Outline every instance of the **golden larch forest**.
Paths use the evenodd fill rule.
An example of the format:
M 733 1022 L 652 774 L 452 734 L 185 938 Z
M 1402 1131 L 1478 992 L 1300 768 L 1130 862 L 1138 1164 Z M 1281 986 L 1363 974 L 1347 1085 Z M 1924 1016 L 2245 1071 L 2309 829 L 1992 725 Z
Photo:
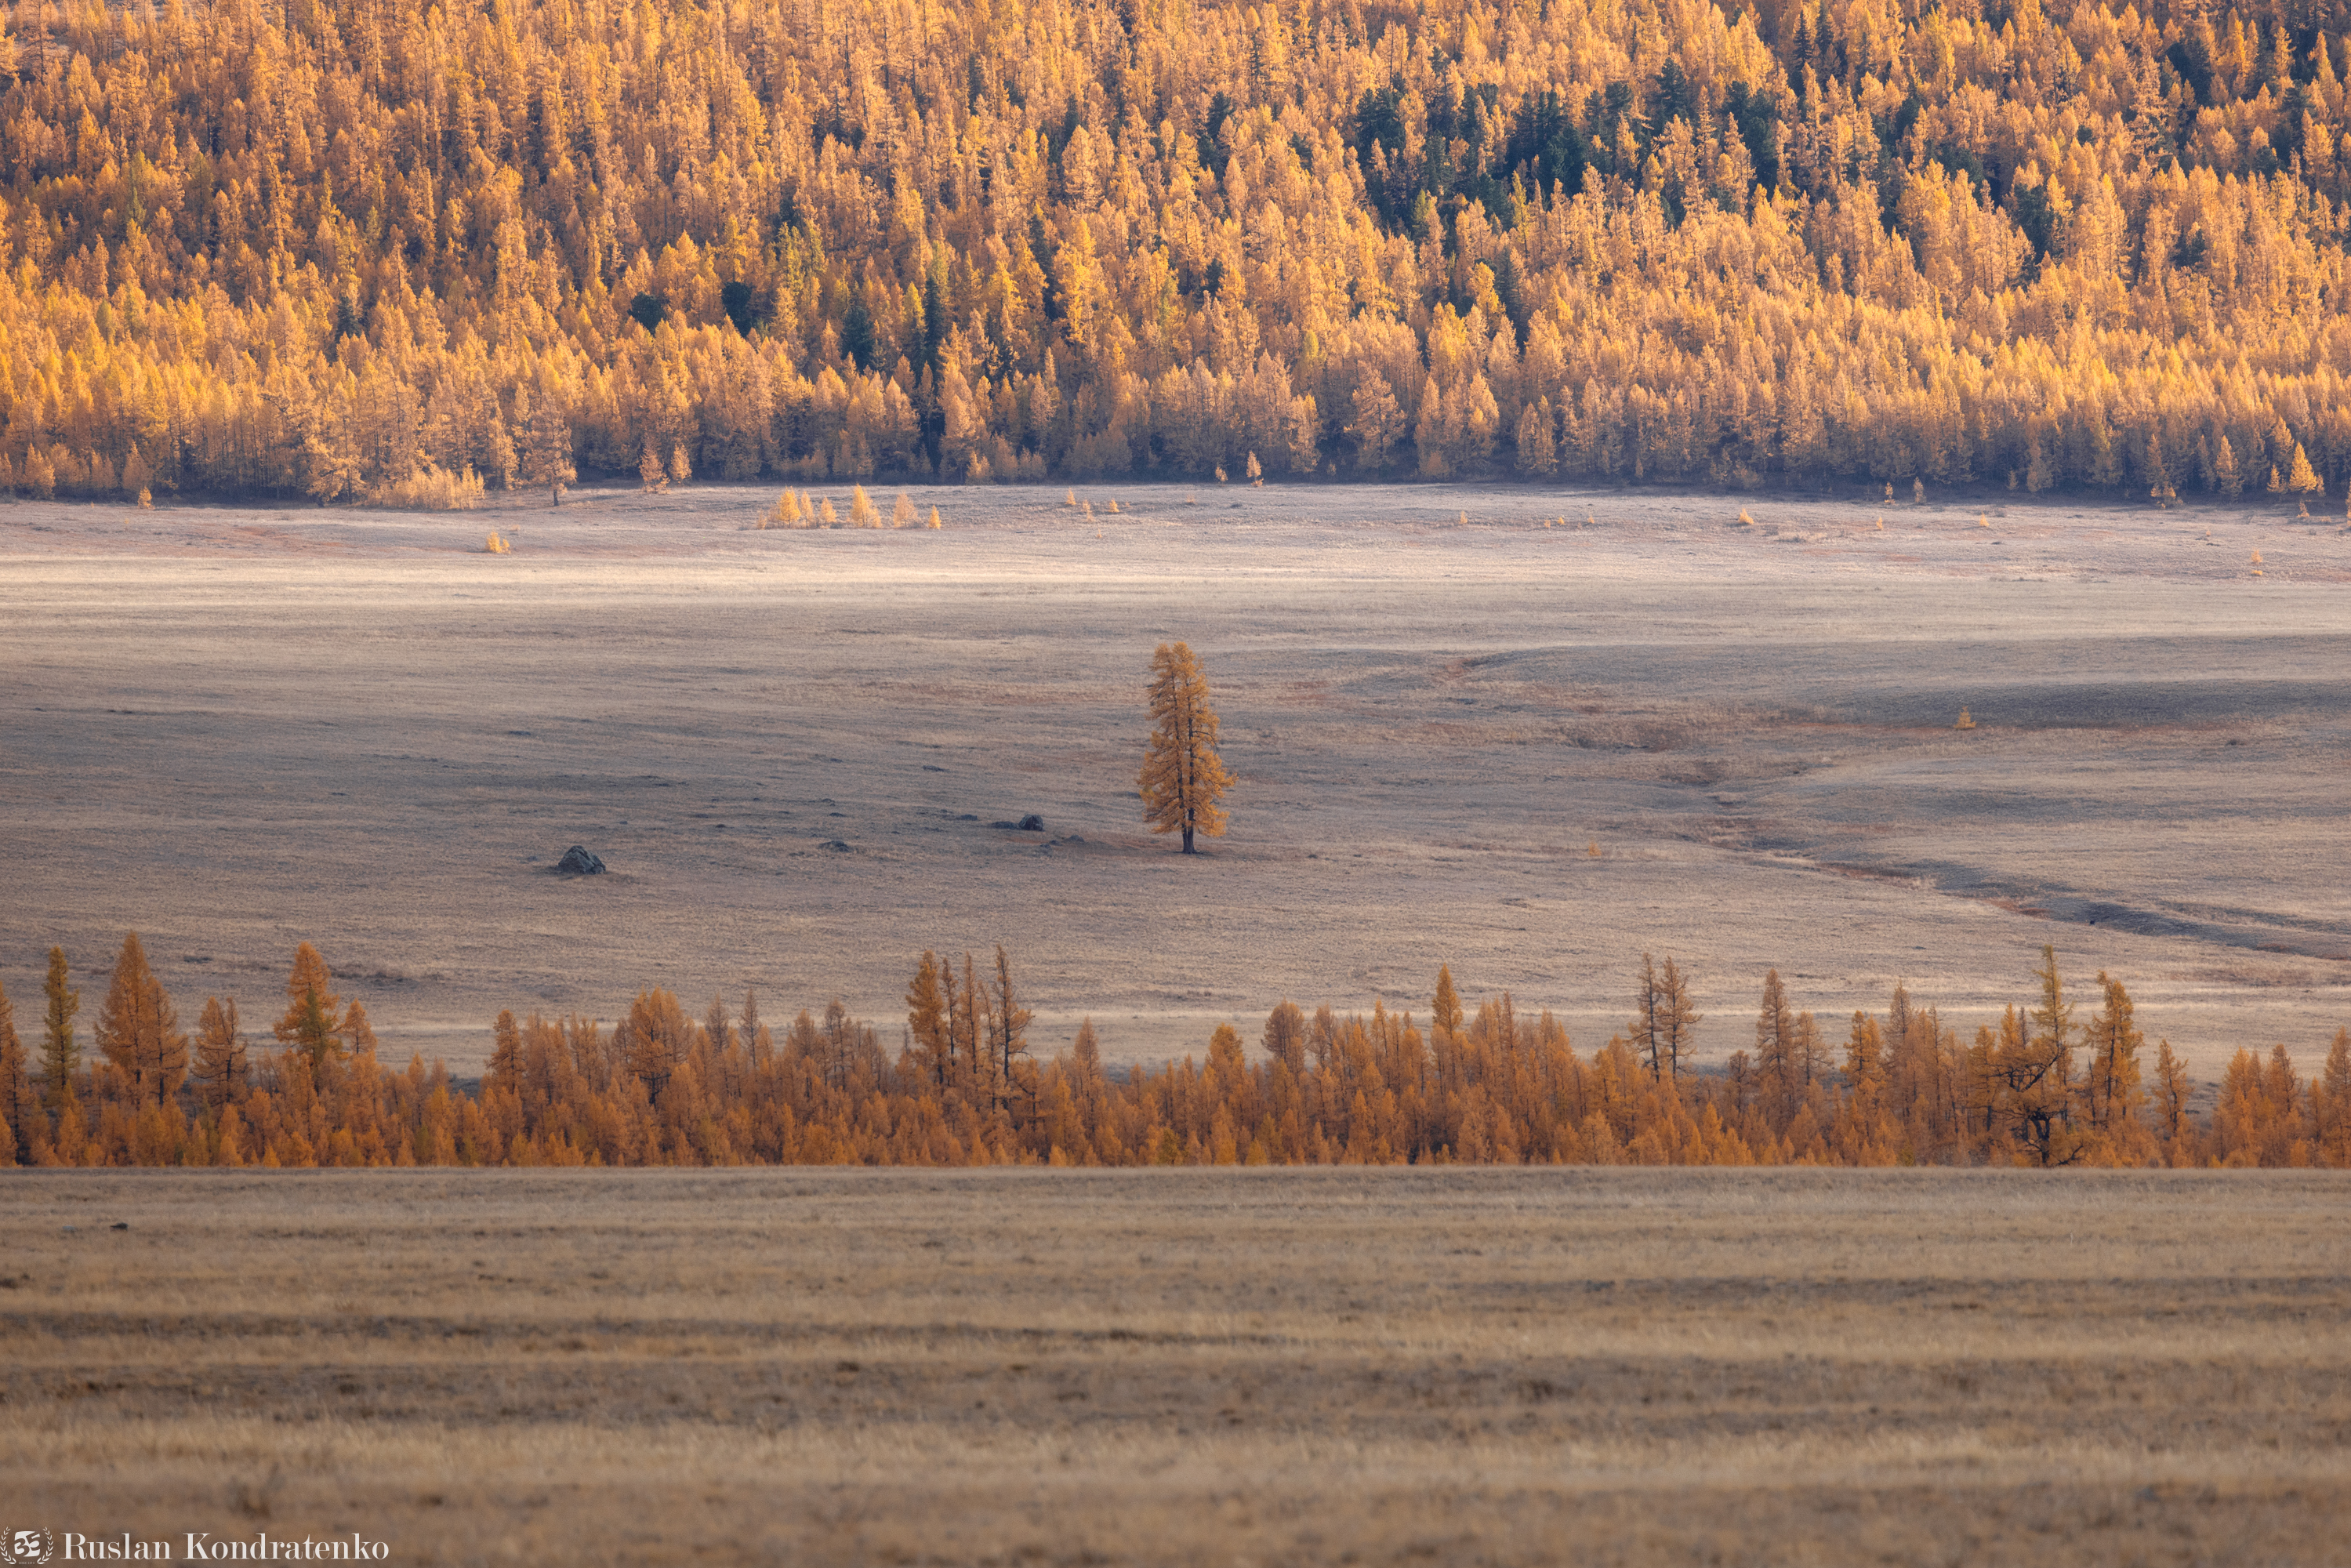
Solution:
M 2351 334 L 2343 295 L 2349 16 L 2336 0 L 2219 8 L 1908 0 L 1561 0 L 1459 4 L 825 0 L 493 0 L 487 5 L 18 0 L 0 55 L 0 486 L 40 497 L 236 493 L 407 507 L 465 507 L 500 486 L 559 487 L 566 476 L 1005 481 L 1127 476 L 1525 476 L 1755 486 L 1844 481 L 2302 497 L 2351 479 Z

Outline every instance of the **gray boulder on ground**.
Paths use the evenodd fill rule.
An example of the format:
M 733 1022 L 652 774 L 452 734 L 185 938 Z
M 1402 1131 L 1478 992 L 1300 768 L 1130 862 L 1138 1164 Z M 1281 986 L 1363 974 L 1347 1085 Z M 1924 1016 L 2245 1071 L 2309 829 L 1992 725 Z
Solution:
M 1040 814 L 1030 813 L 1020 818 L 1018 824 L 1019 831 L 1043 831 L 1046 825 Z
M 556 873 L 568 876 L 602 874 L 608 870 L 599 857 L 580 845 L 575 845 L 567 850 L 555 867 Z

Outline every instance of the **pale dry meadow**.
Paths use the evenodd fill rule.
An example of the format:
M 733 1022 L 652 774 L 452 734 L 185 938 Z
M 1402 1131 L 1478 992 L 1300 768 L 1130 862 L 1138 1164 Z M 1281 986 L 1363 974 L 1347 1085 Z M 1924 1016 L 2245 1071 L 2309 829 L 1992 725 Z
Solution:
M 98 988 L 126 929 L 137 929 L 186 1019 L 213 993 L 272 1017 L 296 943 L 315 941 L 400 1065 L 413 1050 L 478 1071 L 500 1008 L 617 1019 L 641 986 L 674 988 L 695 1012 L 754 987 L 771 1022 L 838 996 L 894 1041 L 918 954 L 1009 946 L 1048 1056 L 1091 1014 L 1113 1064 L 1197 1053 L 1226 1019 L 1252 1041 L 1275 1001 L 1425 1009 L 1441 961 L 1468 994 L 1555 1010 L 1587 1053 L 1625 1025 L 1640 953 L 1674 954 L 1695 980 L 1701 1062 L 1749 1045 L 1765 968 L 1824 1020 L 1885 1006 L 1896 979 L 1969 1035 L 2032 992 L 2040 946 L 2053 942 L 2077 989 L 2107 969 L 2207 1083 L 2239 1047 L 2285 1042 L 2307 1071 L 2351 1014 L 2342 791 L 2351 716 L 2351 533 L 2271 501 L 2170 511 L 2002 494 L 1927 502 L 1460 486 L 1128 486 L 1071 494 L 1035 487 L 917 488 L 944 530 L 758 531 L 772 487 L 601 490 L 454 517 L 296 507 L 0 505 L 0 811 L 8 827 L 0 977 L 23 1013 L 53 942 Z M 1180 638 L 1204 659 L 1223 716 L 1233 831 L 1188 862 L 1144 831 L 1135 797 L 1152 646 Z M 572 842 L 598 852 L 612 874 L 568 882 L 549 873 Z M 996 828 L 1036 811 L 1041 834 Z
M 2113 1174 L 1600 1171 L 708 1172 L 705 1173 L 56 1173 L 13 1177 L 0 1216 L 0 1462 L 7 1526 L 169 1539 L 362 1532 L 403 1563 L 2339 1563 L 2351 1509 L 2351 1241 L 2343 1177 L 2321 1173 Z

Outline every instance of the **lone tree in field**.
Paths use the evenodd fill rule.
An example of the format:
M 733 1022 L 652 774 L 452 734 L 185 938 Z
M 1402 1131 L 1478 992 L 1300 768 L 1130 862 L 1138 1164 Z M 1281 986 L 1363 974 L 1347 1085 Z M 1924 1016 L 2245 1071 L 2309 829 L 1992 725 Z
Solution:
M 1218 718 L 1210 705 L 1207 682 L 1187 643 L 1160 644 L 1154 655 L 1150 701 L 1155 724 L 1139 781 L 1145 818 L 1154 833 L 1181 832 L 1185 854 L 1195 853 L 1194 833 L 1222 836 L 1228 818 L 1217 802 L 1233 781 L 1217 750 Z

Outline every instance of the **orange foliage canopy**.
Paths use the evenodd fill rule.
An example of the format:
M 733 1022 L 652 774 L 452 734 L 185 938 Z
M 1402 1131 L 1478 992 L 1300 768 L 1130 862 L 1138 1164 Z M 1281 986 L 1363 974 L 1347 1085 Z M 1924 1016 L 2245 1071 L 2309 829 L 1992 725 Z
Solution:
M 1206 0 L 1185 7 L 738 3 L 85 3 L 18 5 L 0 49 L 0 485 L 45 497 L 213 488 L 439 507 L 567 473 L 841 481 L 900 473 L 972 482 L 1120 475 L 1477 476 L 1748 483 L 1829 478 L 2293 496 L 2351 476 L 2351 307 L 2342 236 L 2351 178 L 2345 0 L 2229 6 L 1943 6 L 1858 0 L 1690 7 L 1658 0 Z
M 2104 976 L 2096 1016 L 2074 1025 L 2053 955 L 2044 950 L 2043 1009 L 2009 1011 L 1969 1043 L 1898 987 L 1885 1012 L 1854 1014 L 1840 1064 L 1832 1061 L 1812 1014 L 1792 1011 L 1776 975 L 1767 977 L 1757 1053 L 1735 1052 L 1721 1072 L 1677 1071 L 1670 1052 L 1646 1062 L 1625 1032 L 1583 1057 L 1548 1011 L 1527 1019 L 1507 994 L 1464 1010 L 1444 972 L 1428 1030 L 1376 1002 L 1368 1014 L 1277 1006 L 1252 1056 L 1238 1030 L 1219 1024 L 1204 1057 L 1117 1075 L 1105 1069 L 1091 1020 L 1064 1054 L 1040 1064 L 1029 1053 L 1008 962 L 1000 952 L 992 976 L 925 955 L 909 992 L 908 1042 L 894 1057 L 838 1001 L 775 1032 L 759 1022 L 755 998 L 693 1019 L 667 990 L 643 991 L 618 1024 L 500 1013 L 486 1076 L 470 1092 L 438 1065 L 382 1069 L 362 1009 L 335 1009 L 333 1050 L 307 1036 L 320 1016 L 325 966 L 306 945 L 292 984 L 296 1037 L 277 1054 L 157 1098 L 152 1076 L 110 1059 L 92 1065 L 51 1105 L 35 1092 L 1 993 L 0 1155 L 26 1165 L 484 1166 L 1486 1164 L 1813 1165 L 1973 1164 L 2351 1166 L 2351 1030 L 2338 1030 L 2321 1075 L 2303 1081 L 2281 1044 L 2264 1060 L 2244 1050 L 2231 1065 L 2208 1124 L 2187 1109 L 2192 1088 L 2162 1042 L 2152 1092 L 2140 1094 L 2127 992 Z M 207 1000 L 205 1061 L 228 1061 L 235 1013 Z M 132 945 L 123 976 L 169 1009 Z

